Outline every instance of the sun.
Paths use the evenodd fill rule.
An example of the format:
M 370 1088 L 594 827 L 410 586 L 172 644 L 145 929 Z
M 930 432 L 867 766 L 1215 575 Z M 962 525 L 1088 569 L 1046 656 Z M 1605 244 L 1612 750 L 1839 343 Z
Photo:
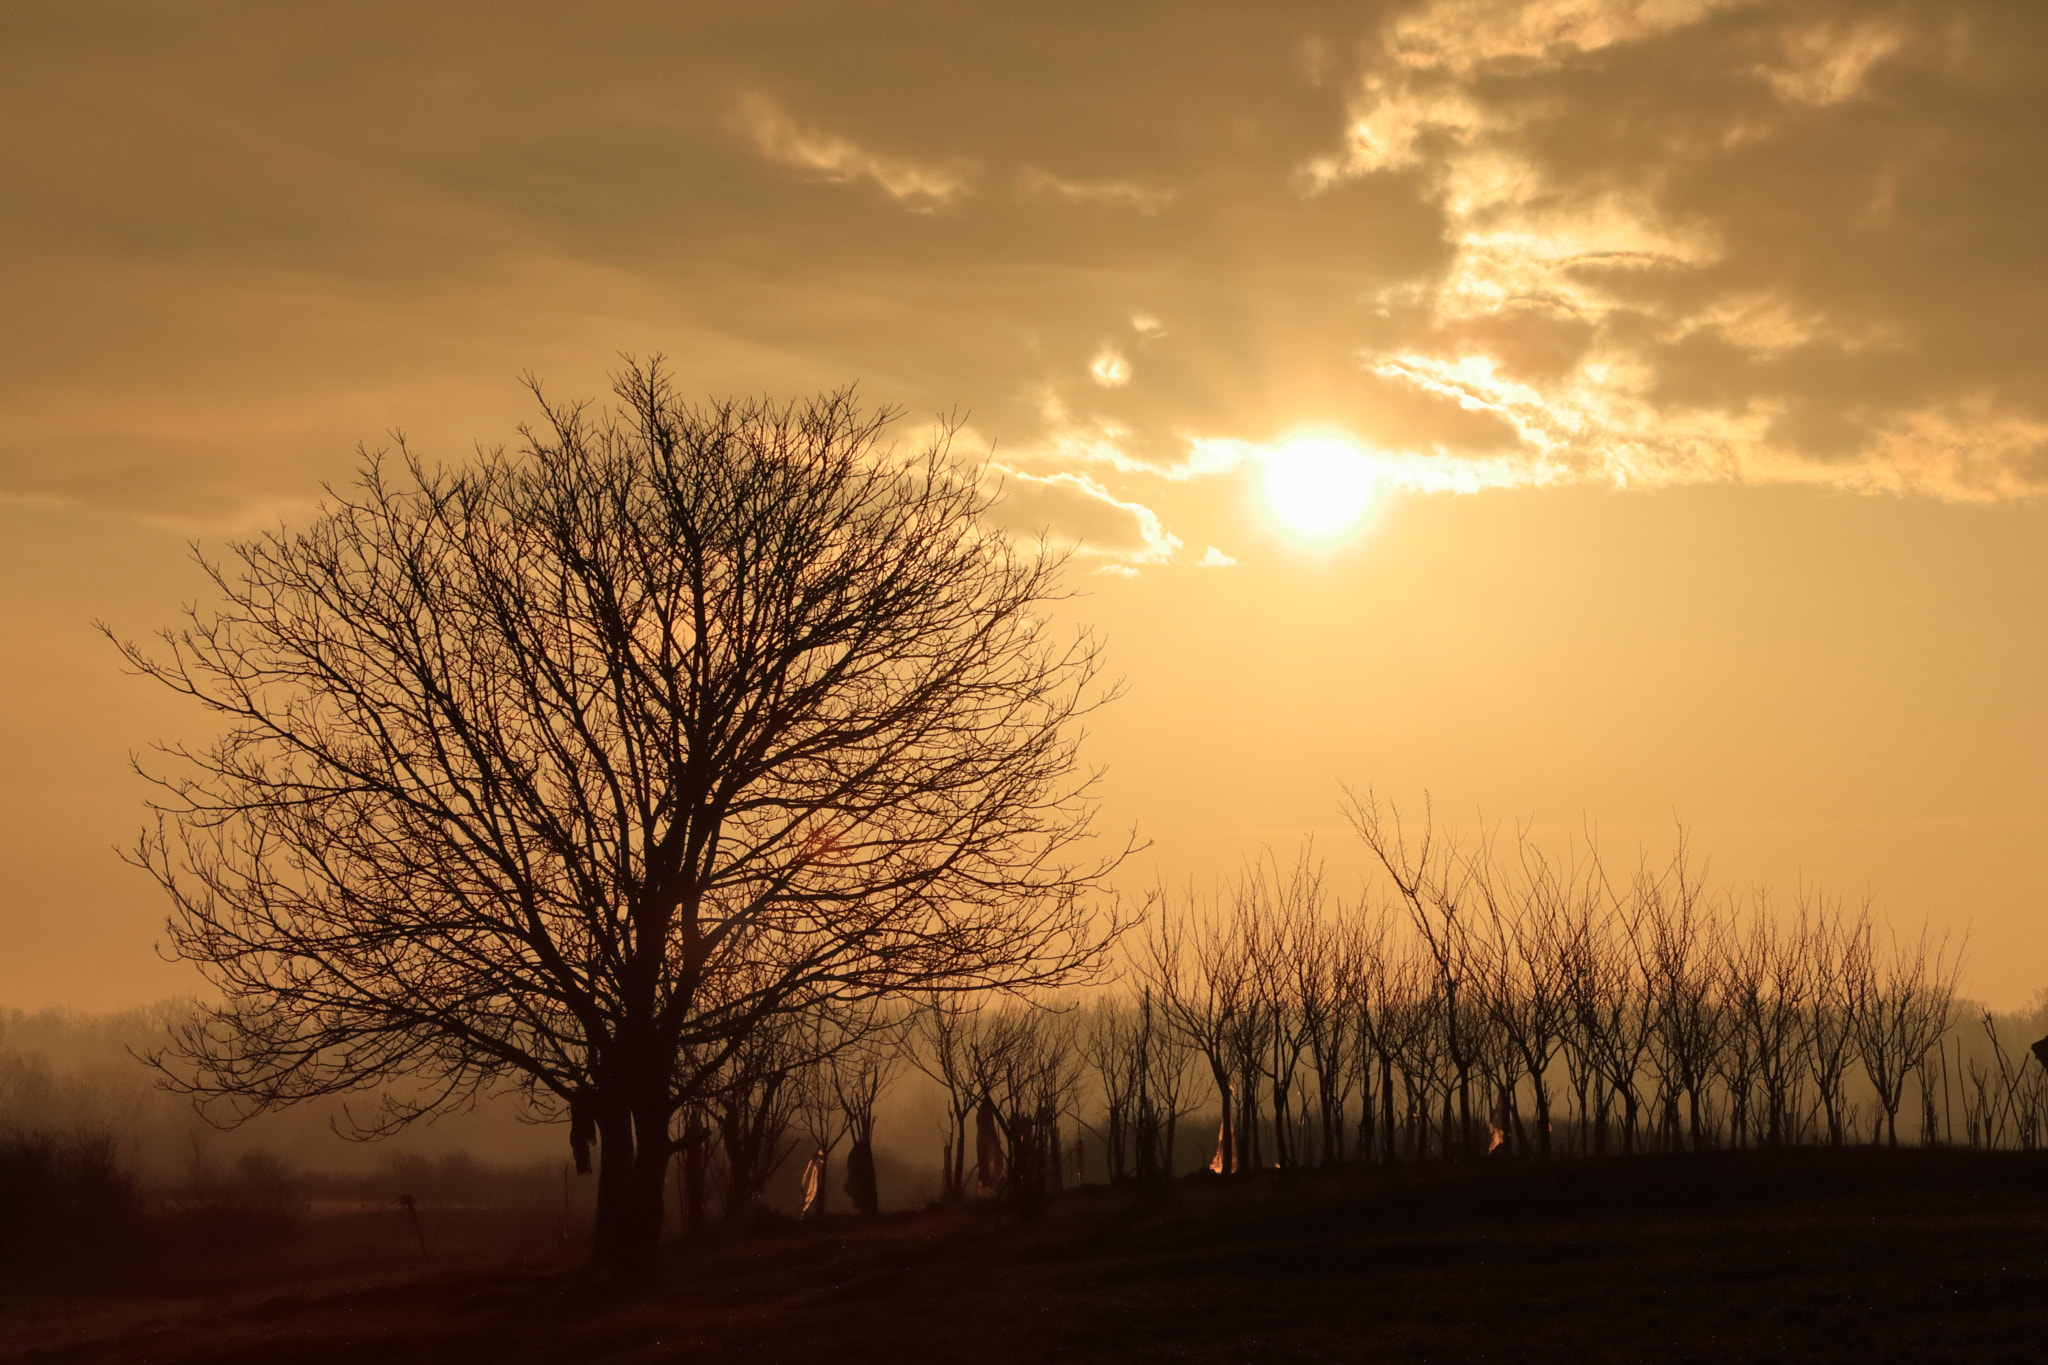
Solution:
M 1371 462 L 1362 448 L 1344 436 L 1324 432 L 1311 432 L 1289 437 L 1265 456 L 1263 487 L 1267 503 L 1278 520 L 1295 534 L 1312 539 L 1333 538 L 1354 526 L 1366 512 L 1379 490 Z

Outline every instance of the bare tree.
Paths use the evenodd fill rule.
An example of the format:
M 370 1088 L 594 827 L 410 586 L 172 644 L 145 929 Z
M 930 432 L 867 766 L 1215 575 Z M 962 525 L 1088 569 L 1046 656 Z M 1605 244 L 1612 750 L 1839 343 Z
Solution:
M 1926 926 L 1912 943 L 1902 943 L 1891 933 L 1889 961 L 1879 962 L 1874 924 L 1867 918 L 1858 925 L 1850 953 L 1849 990 L 1852 997 L 1851 1016 L 1856 1048 L 1883 1112 L 1888 1145 L 1898 1146 L 1897 1119 L 1907 1077 L 1920 1067 L 1947 1027 L 1959 963 L 1948 954 L 1945 944 L 1931 946 Z
M 1737 1026 L 1753 1029 L 1757 1072 L 1765 1104 L 1764 1142 L 1775 1147 L 1797 1141 L 1799 1123 L 1797 1097 L 1803 1074 L 1811 993 L 1815 990 L 1811 939 L 1802 923 L 1788 935 L 1766 911 L 1767 902 L 1760 898 L 1753 932 L 1755 957 L 1759 960 L 1762 979 L 1753 1014 Z
M 901 1030 L 876 1020 L 879 1026 L 867 1030 L 860 1040 L 832 1057 L 830 1073 L 835 1098 L 847 1121 L 847 1132 L 851 1140 L 847 1162 L 846 1191 L 857 1215 L 873 1216 L 880 1212 L 873 1144 L 878 1103 L 901 1067 Z
M 130 665 L 213 712 L 224 730 L 211 745 L 165 749 L 154 824 L 134 854 L 171 896 L 170 942 L 222 995 L 165 1060 L 191 1089 L 244 1113 L 411 1076 L 420 1096 L 383 1112 L 390 1127 L 498 1088 L 520 1088 L 543 1111 L 584 1117 L 600 1149 L 597 1258 L 620 1272 L 641 1273 L 655 1257 L 674 1120 L 765 1019 L 886 994 L 1063 983 L 1094 968 L 1107 934 L 1087 902 L 1117 858 L 1087 859 L 1090 777 L 1076 768 L 1080 716 L 1095 702 L 1096 644 L 1052 634 L 1060 555 L 1018 548 L 983 517 L 993 495 L 938 442 L 909 457 L 884 447 L 890 412 L 863 412 L 847 391 L 801 405 L 682 403 L 655 362 L 619 376 L 616 411 L 548 406 L 519 453 L 490 452 L 456 472 L 373 456 L 305 531 L 257 536 L 206 567 L 220 600 L 147 649 L 121 645 Z
M 1342 919 L 1332 922 L 1318 914 L 1302 926 L 1300 946 L 1294 957 L 1294 992 L 1314 1082 L 1321 1164 L 1328 1168 L 1342 1162 L 1347 1154 L 1346 1110 L 1354 1081 L 1366 1081 L 1360 1104 L 1369 1124 L 1372 1096 L 1369 1077 L 1353 1063 L 1354 1014 L 1351 1007 L 1358 997 L 1363 969 L 1357 936 Z
M 1111 1182 L 1123 1181 L 1130 1173 L 1139 1104 L 1146 1087 L 1151 1021 L 1149 1008 L 1133 1008 L 1128 1001 L 1104 995 L 1093 1002 L 1079 1039 L 1080 1056 L 1097 1077 L 1103 1109 L 1103 1127 L 1091 1130 L 1103 1144 Z
M 1267 1065 L 1267 1045 L 1274 1032 L 1274 1017 L 1279 1004 L 1272 991 L 1273 981 L 1262 956 L 1269 911 L 1263 880 L 1247 870 L 1233 883 L 1229 913 L 1202 941 L 1202 953 L 1218 962 L 1204 970 L 1217 975 L 1234 971 L 1237 988 L 1224 1024 L 1235 1104 L 1232 1126 L 1236 1144 L 1232 1170 L 1244 1174 L 1265 1167 L 1261 1127 L 1261 1093 Z M 1234 965 L 1227 968 L 1220 964 L 1223 959 Z
M 1965 1107 L 1966 1129 L 1971 1146 L 1995 1148 L 2005 1145 L 2009 1131 L 2013 1141 L 2021 1150 L 2035 1150 L 2048 1135 L 2048 1071 L 2025 1066 L 2025 1044 L 2017 1050 L 2018 1056 L 2009 1055 L 1995 1016 L 1988 1010 L 1980 1010 L 1981 1029 L 1988 1044 L 1989 1062 L 1970 1057 L 1966 1066 Z
M 1807 967 L 1812 988 L 1808 996 L 1804 1033 L 1808 1071 L 1826 1122 L 1829 1145 L 1840 1146 L 1847 1140 L 1846 1077 L 1855 1054 L 1857 981 L 1860 965 L 1857 945 L 1870 913 L 1867 900 L 1851 919 L 1844 916 L 1839 901 L 1816 889 L 1800 888 L 1799 915 Z
M 1472 864 L 1455 846 L 1437 839 L 1426 802 L 1420 835 L 1411 850 L 1397 808 L 1383 806 L 1370 790 L 1362 797 L 1346 789 L 1345 813 L 1349 823 L 1387 874 L 1406 908 L 1436 970 L 1436 991 L 1441 995 L 1444 1053 L 1453 1070 L 1458 1116 L 1458 1135 L 1454 1142 L 1449 1135 L 1448 1108 L 1452 1092 L 1446 1091 L 1445 1151 L 1463 1157 L 1475 1152 L 1470 1080 L 1477 1059 L 1470 1031 L 1478 1019 L 1465 993 L 1476 966 L 1465 899 L 1471 888 Z
M 1682 1095 L 1688 1102 L 1687 1130 L 1692 1148 L 1699 1151 L 1709 1142 L 1703 1098 L 1725 1040 L 1728 1015 L 1716 968 L 1721 958 L 1721 921 L 1705 898 L 1698 875 L 1690 869 L 1683 830 L 1676 851 L 1664 877 L 1639 876 L 1636 895 L 1639 901 L 1637 950 L 1644 955 L 1642 970 L 1654 1000 L 1652 1038 L 1666 1098 L 1663 1123 L 1669 1145 L 1677 1146 L 1677 1100 Z
M 1761 899 L 1746 934 L 1732 926 L 1722 938 L 1716 971 L 1728 1020 L 1726 1040 L 1716 1059 L 1715 1071 L 1729 1100 L 1730 1143 L 1738 1147 L 1750 1145 L 1756 1134 L 1755 1091 L 1768 1031 L 1768 986 L 1773 943 L 1767 901 Z
M 707 1093 L 693 1099 L 682 1111 L 687 1117 L 675 1146 L 685 1160 L 685 1228 L 694 1234 L 700 1224 L 704 1192 L 701 1182 L 713 1177 L 720 1191 L 720 1213 L 729 1219 L 760 1198 L 770 1178 L 791 1152 L 787 1136 L 803 1095 L 802 1072 L 816 1053 L 807 1036 L 814 1031 L 814 1021 L 795 1016 L 768 1020 L 733 1047 L 721 1047 L 723 1062 L 704 1087 Z M 717 1143 L 715 1154 L 708 1145 L 714 1136 Z
M 1221 1115 L 1218 1150 L 1223 1159 L 1222 1175 L 1235 1173 L 1239 1168 L 1233 1083 L 1232 1031 L 1247 994 L 1246 967 L 1229 934 L 1213 915 L 1197 925 L 1199 902 L 1191 889 L 1181 899 L 1178 912 L 1165 897 L 1148 939 L 1145 978 L 1158 999 L 1163 1021 L 1181 1044 L 1204 1060 L 1216 1091 Z
M 1578 1034 L 1596 1076 L 1593 1146 L 1596 1154 L 1606 1153 L 1609 1097 L 1622 1105 L 1622 1151 L 1637 1151 L 1641 1098 L 1638 1080 L 1656 1016 L 1656 997 L 1640 971 L 1640 958 L 1630 945 L 1636 933 L 1630 908 L 1610 894 L 1608 914 L 1595 921 L 1590 910 L 1572 939 L 1571 983 Z
M 1304 1102 L 1297 1117 L 1294 1106 L 1296 1080 L 1313 1031 L 1327 1027 L 1326 988 L 1316 978 L 1328 969 L 1322 961 L 1323 919 L 1328 910 L 1323 867 L 1305 847 L 1292 868 L 1283 876 L 1270 852 L 1241 878 L 1240 900 L 1258 907 L 1248 914 L 1241 908 L 1238 928 L 1259 1007 L 1250 1017 L 1257 1022 L 1251 1038 L 1258 1073 L 1265 1079 L 1272 1101 L 1275 1164 L 1290 1169 L 1303 1164 L 1308 1112 Z
M 1070 1117 L 1079 1088 L 1083 1060 L 1076 1042 L 1076 1015 L 1019 1002 L 996 1013 L 996 1026 L 984 1029 L 970 1050 L 970 1068 L 976 1088 L 991 1111 L 1004 1141 L 1005 1196 L 1026 1214 L 1038 1212 L 1048 1195 L 1059 1192 L 1064 1183 L 1062 1126 Z
M 1419 961 L 1411 954 L 1399 954 L 1389 949 L 1390 913 L 1383 907 L 1361 923 L 1357 933 L 1360 980 L 1355 1008 L 1361 1072 L 1370 1073 L 1377 1066 L 1377 1085 L 1369 1073 L 1360 1086 L 1369 1093 L 1376 1091 L 1380 1106 L 1379 1136 L 1382 1161 L 1390 1165 L 1402 1157 L 1401 1135 L 1418 1099 L 1407 1061 L 1428 1025 Z M 1362 1114 L 1359 1145 L 1361 1157 L 1370 1158 L 1372 1123 Z M 1397 1102 L 1396 1069 L 1403 1077 L 1405 1088 Z
M 985 1097 L 975 1088 L 971 1065 L 972 1034 L 978 1022 L 979 1000 L 954 994 L 937 992 L 928 994 L 914 1018 L 907 1055 L 912 1064 L 944 1089 L 947 1103 L 941 1153 L 941 1200 L 951 1205 L 966 1198 L 969 1138 L 976 1112 Z
M 1144 1061 L 1138 1072 L 1138 1088 L 1132 1111 L 1136 1153 L 1136 1175 L 1141 1182 L 1161 1189 L 1172 1176 L 1180 1121 L 1195 1112 L 1198 1087 L 1191 1075 L 1192 1051 L 1164 1025 L 1149 985 L 1141 991 L 1139 1010 L 1140 1023 L 1135 1041 Z
M 1511 893 L 1499 886 L 1492 867 L 1480 867 L 1475 886 L 1488 914 L 1491 939 L 1484 959 L 1490 968 L 1486 998 L 1505 1041 L 1513 1048 L 1520 1070 L 1530 1078 L 1535 1109 L 1537 1153 L 1546 1159 L 1552 1155 L 1552 1103 L 1549 1074 L 1570 1025 L 1572 1010 L 1569 977 L 1558 969 L 1575 904 L 1588 900 L 1597 891 L 1593 876 L 1596 865 L 1589 856 L 1559 862 L 1545 855 L 1524 833 L 1517 840 L 1519 881 Z
M 942 1160 L 942 1197 L 949 1203 L 967 1198 L 969 1173 L 976 1173 L 979 1187 L 980 1153 L 969 1161 L 970 1130 L 978 1143 L 983 1122 L 993 1126 L 1005 1149 L 1010 1142 L 1003 1104 L 1014 1104 L 1038 1066 L 1040 1010 L 1014 998 L 996 1002 L 985 996 L 964 998 L 936 993 L 928 998 L 914 1020 L 909 1060 L 947 1092 L 947 1112 Z

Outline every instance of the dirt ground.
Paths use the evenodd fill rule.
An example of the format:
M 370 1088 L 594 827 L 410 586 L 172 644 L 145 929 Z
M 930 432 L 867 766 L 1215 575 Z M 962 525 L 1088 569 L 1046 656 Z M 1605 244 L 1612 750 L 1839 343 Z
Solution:
M 2048 1358 L 2048 1156 L 1863 1150 L 1754 1153 L 1183 1182 L 1163 1198 L 1097 1188 L 1072 1193 L 1029 1225 L 992 1210 L 893 1215 L 866 1224 L 768 1225 L 712 1246 L 672 1249 L 656 1284 L 628 1294 L 592 1279 L 545 1216 L 423 1209 L 420 1238 L 394 1211 L 331 1212 L 261 1253 L 166 1256 L 71 1277 L 17 1279 L 0 1298 L 0 1360 L 67 1362 L 431 1362 L 884 1361 L 888 1362 L 1394 1360 L 1435 1361 L 2040 1361 Z

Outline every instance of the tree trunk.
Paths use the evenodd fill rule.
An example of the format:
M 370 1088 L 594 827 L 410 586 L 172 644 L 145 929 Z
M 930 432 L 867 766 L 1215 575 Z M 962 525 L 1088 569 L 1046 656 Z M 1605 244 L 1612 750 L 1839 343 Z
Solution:
M 1394 1092 L 1392 1059 L 1382 1055 L 1380 1086 L 1382 1115 L 1384 1163 L 1391 1165 L 1397 1162 L 1400 1154 L 1397 1149 L 1397 1129 L 1394 1108 Z
M 622 1236 L 621 1229 L 629 1202 L 634 1146 L 630 1114 L 623 1105 L 595 1099 L 598 1149 L 598 1190 L 595 1210 L 592 1252 L 593 1260 L 606 1267 L 614 1265 Z
M 1289 1090 L 1276 1079 L 1272 1088 L 1272 1101 L 1274 1144 L 1274 1165 L 1290 1169 L 1299 1164 L 1299 1154 L 1295 1149 L 1289 1105 Z
M 707 1172 L 711 1153 L 710 1133 L 700 1124 L 693 1124 L 682 1152 L 683 1185 L 680 1214 L 684 1235 L 692 1241 L 702 1236 L 704 1224 Z
M 873 1217 L 879 1213 L 876 1173 L 870 1138 L 860 1135 L 854 1141 L 849 1153 L 845 1191 L 858 1216 Z
M 1256 1073 L 1248 1067 L 1241 1073 L 1242 1087 L 1239 1096 L 1239 1108 L 1237 1132 L 1239 1146 L 1238 1169 L 1240 1173 L 1255 1172 L 1261 1167 L 1263 1156 L 1259 1130 L 1259 1107 L 1257 1090 Z
M 966 1199 L 966 1178 L 967 1128 L 973 1109 L 966 1109 L 956 1114 L 954 1138 L 952 1148 L 952 1181 L 948 1189 L 948 1202 L 959 1203 Z
M 652 1273 L 657 1259 L 669 1160 L 674 1148 L 667 1136 L 668 1114 L 652 1109 L 637 1115 L 623 1103 L 600 1098 L 596 1109 L 600 1159 L 593 1260 L 619 1279 L 641 1279 Z
M 1218 1174 L 1231 1175 L 1238 1169 L 1234 1109 L 1235 1092 L 1229 1081 L 1227 1069 L 1211 1059 L 1212 1078 L 1221 1097 L 1221 1110 L 1217 1151 L 1223 1158 Z
M 1147 1095 L 1140 1098 L 1134 1110 L 1132 1123 L 1133 1163 L 1133 1176 L 1141 1184 L 1149 1185 L 1154 1179 L 1157 1169 L 1157 1146 L 1159 1133 L 1156 1110 Z

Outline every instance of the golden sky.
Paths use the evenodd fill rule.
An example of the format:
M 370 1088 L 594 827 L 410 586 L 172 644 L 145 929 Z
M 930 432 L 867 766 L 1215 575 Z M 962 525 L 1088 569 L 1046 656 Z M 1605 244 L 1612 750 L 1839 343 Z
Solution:
M 1970 935 L 1967 987 L 2001 1005 L 2048 984 L 2048 720 L 2048 9 L 2027 1 L 1583 0 L 1227 5 L 281 5 L 19 0 L 0 14 L 0 620 L 9 641 L 0 755 L 0 1004 L 114 1006 L 196 986 L 149 952 L 163 910 L 149 881 L 113 859 L 142 814 L 125 754 L 197 720 L 120 672 L 90 619 L 145 633 L 199 589 L 183 550 L 308 510 L 394 429 L 444 460 L 514 437 L 529 369 L 558 397 L 600 395 L 620 352 L 665 352 L 686 390 L 796 395 L 852 381 L 921 422 L 956 410 L 1006 478 L 1013 523 L 1079 541 L 1074 615 L 1099 627 L 1130 694 L 1093 727 L 1108 822 L 1156 840 L 1126 880 L 1210 875 L 1309 833 L 1347 876 L 1358 861 L 1336 818 L 1340 779 L 1415 803 L 1428 788 L 1446 820 L 1598 826 L 1612 861 L 1666 848 L 1681 818 L 1725 885 L 1819 881 Z M 1360 517 L 1317 538 L 1287 528 L 1267 487 L 1305 448 L 1348 469 Z

